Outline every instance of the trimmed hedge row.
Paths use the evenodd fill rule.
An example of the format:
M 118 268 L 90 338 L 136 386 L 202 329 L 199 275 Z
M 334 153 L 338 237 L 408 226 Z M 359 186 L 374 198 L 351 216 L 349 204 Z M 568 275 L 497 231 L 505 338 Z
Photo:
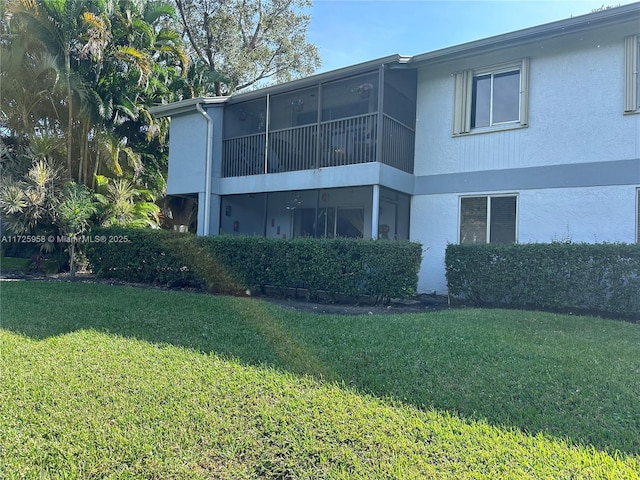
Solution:
M 640 244 L 592 244 L 556 242 L 551 244 L 469 245 L 449 245 L 446 250 L 445 264 L 449 293 L 478 305 L 504 305 L 529 308 L 582 309 L 599 312 L 606 312 L 640 319 Z
M 320 292 L 325 292 L 334 300 L 338 294 L 354 297 L 371 296 L 377 301 L 393 298 L 405 298 L 415 294 L 422 253 L 422 245 L 412 242 L 394 242 L 347 239 L 316 239 L 306 238 L 283 240 L 254 237 L 222 236 L 196 237 L 189 234 L 152 230 L 110 228 L 93 230 L 91 234 L 93 238 L 104 237 L 105 241 L 94 242 L 87 246 L 87 256 L 95 274 L 106 278 L 179 287 L 205 288 L 212 292 L 241 293 L 249 289 L 274 287 L 284 293 L 285 289 L 302 288 L 307 290 L 309 298 L 317 298 Z

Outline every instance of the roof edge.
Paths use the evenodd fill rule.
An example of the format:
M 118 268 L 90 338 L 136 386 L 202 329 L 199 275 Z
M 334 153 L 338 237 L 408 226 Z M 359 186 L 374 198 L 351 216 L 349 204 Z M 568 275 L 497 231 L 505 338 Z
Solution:
M 551 38 L 569 34 L 577 31 L 590 29 L 605 25 L 632 21 L 634 14 L 640 18 L 640 2 L 606 9 L 599 12 L 589 13 L 523 29 L 477 40 L 416 55 L 411 58 L 409 64 L 425 64 L 442 62 L 452 59 L 459 58 L 501 48 L 522 45 L 536 41 L 543 38 Z
M 226 103 L 230 97 L 198 97 L 171 103 L 159 105 L 149 108 L 149 113 L 156 118 L 166 117 L 196 111 L 198 104 L 203 105 L 217 105 Z
M 287 82 L 233 94 L 231 98 L 244 101 L 256 97 L 262 96 L 268 93 L 273 94 L 304 88 L 308 86 L 338 79 L 377 69 L 382 65 L 393 64 L 401 64 L 408 63 L 411 57 L 402 56 L 398 54 L 393 54 L 387 56 L 355 64 L 324 72 L 318 73 L 305 77 L 292 80 Z
M 303 88 L 307 86 L 361 73 L 386 65 L 414 68 L 424 65 L 436 64 L 508 47 L 524 45 L 546 38 L 552 38 L 598 27 L 633 21 L 634 14 L 640 21 L 640 1 L 630 4 L 585 14 L 469 42 L 412 56 L 394 54 L 325 72 L 315 74 L 283 83 L 222 97 L 201 97 L 155 106 L 149 109 L 150 114 L 156 117 L 165 117 L 196 111 L 196 104 L 207 105 L 225 104 L 230 101 L 244 101 L 268 94 L 273 94 Z

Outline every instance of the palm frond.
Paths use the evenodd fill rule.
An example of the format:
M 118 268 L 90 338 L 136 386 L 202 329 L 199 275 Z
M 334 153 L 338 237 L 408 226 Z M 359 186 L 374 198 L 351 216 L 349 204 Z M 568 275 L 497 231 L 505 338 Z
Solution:
M 172 19 L 176 19 L 176 13 L 174 7 L 170 3 L 162 1 L 150 1 L 146 3 L 144 11 L 144 20 L 150 24 L 154 24 L 163 17 L 168 17 Z
M 10 183 L 8 184 L 4 184 L 0 186 L 0 211 L 5 215 L 11 215 L 23 212 L 28 205 L 28 201 L 24 192 L 24 187 L 18 184 Z

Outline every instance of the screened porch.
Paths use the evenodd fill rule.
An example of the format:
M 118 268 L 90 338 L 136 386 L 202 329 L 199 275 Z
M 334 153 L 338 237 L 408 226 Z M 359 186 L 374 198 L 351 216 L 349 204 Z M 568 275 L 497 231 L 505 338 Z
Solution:
M 340 188 L 230 195 L 221 197 L 220 233 L 235 235 L 253 235 L 286 239 L 303 237 L 330 238 L 346 237 L 355 238 L 408 239 L 409 231 L 410 196 L 384 187 L 378 188 L 379 195 L 374 195 L 374 186 Z
M 324 83 L 292 91 L 274 94 L 266 94 L 252 100 L 231 102 L 225 109 L 222 166 L 221 177 L 232 177 L 285 172 L 376 162 L 382 163 L 409 173 L 413 173 L 416 79 L 413 70 L 381 70 Z

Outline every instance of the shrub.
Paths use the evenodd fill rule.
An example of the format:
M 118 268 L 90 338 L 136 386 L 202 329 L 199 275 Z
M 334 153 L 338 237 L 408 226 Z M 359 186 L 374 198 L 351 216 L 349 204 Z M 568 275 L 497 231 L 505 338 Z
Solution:
M 523 307 L 562 309 L 582 309 L 599 312 L 608 312 L 637 318 L 640 313 L 640 244 L 590 244 L 556 242 L 549 244 L 473 245 L 448 245 L 446 252 L 446 270 L 450 295 L 463 298 L 477 305 L 505 305 Z
M 352 297 L 371 296 L 378 302 L 396 297 L 403 298 L 415 294 L 422 250 L 421 245 L 413 242 L 394 242 L 348 239 L 317 239 L 305 238 L 286 240 L 238 236 L 214 236 L 202 237 L 165 231 L 117 228 L 93 229 L 91 237 L 104 240 L 91 243 L 86 250 L 95 274 L 108 278 L 176 287 L 188 287 L 205 288 L 211 292 L 240 293 L 248 289 L 274 287 L 281 293 L 290 288 L 305 288 L 309 298 L 317 298 L 322 290 L 334 301 L 339 293 Z
M 87 245 L 87 257 L 95 274 L 105 278 L 141 283 L 160 284 L 172 287 L 201 287 L 203 282 L 183 257 L 190 257 L 189 252 L 181 251 L 181 247 L 187 247 L 188 243 L 182 239 L 188 235 L 165 231 L 114 227 L 103 229 L 92 229 L 91 237 L 98 240 Z

